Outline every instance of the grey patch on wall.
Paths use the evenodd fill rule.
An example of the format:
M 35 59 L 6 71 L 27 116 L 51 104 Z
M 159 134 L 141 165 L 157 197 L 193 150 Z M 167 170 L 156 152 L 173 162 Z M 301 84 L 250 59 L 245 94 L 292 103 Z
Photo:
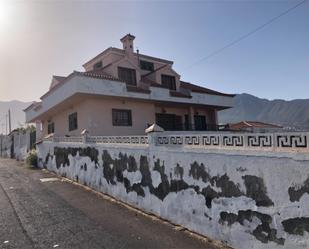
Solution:
M 161 183 L 155 188 L 152 183 L 152 180 L 148 160 L 146 156 L 141 155 L 139 164 L 140 166 L 138 170 L 137 164 L 133 156 L 129 156 L 129 157 L 125 154 L 119 153 L 119 159 L 113 159 L 110 155 L 107 150 L 104 150 L 102 155 L 103 165 L 103 174 L 109 184 L 115 185 L 116 181 L 124 184 L 124 186 L 126 189 L 127 193 L 133 191 L 139 195 L 145 197 L 143 187 L 148 187 L 151 194 L 155 195 L 158 198 L 163 201 L 166 196 L 171 192 L 177 192 L 181 190 L 186 189 L 193 186 L 190 186 L 182 180 L 173 180 L 172 179 L 170 183 L 167 176 L 165 173 L 165 167 L 163 162 L 162 165 L 160 159 L 155 160 L 154 170 L 159 172 L 161 179 Z M 126 170 L 133 172 L 140 171 L 142 178 L 140 183 L 135 183 L 131 185 L 130 180 L 123 176 L 123 172 Z M 110 165 L 114 165 L 111 169 Z
M 96 164 L 98 164 L 98 150 L 92 147 L 80 148 L 76 148 L 68 147 L 70 148 L 55 147 L 54 150 L 54 154 L 56 157 L 56 166 L 58 169 L 62 166 L 60 165 L 64 166 L 62 167 L 69 166 L 69 160 L 68 156 L 71 155 L 74 157 L 77 155 L 77 151 L 81 157 L 88 157 Z
M 235 170 L 239 172 L 243 172 L 247 171 L 247 169 L 242 167 L 240 167 Z
M 251 198 L 256 201 L 257 206 L 269 206 L 274 204 L 267 195 L 266 188 L 263 179 L 255 176 L 245 175 L 243 177 L 246 188 L 246 195 L 241 191 L 238 185 L 231 181 L 227 174 L 213 177 L 207 172 L 204 163 L 198 164 L 196 161 L 192 163 L 188 174 L 197 180 L 201 179 L 205 183 L 209 182 L 212 185 L 200 190 L 198 186 L 188 185 L 183 179 L 184 170 L 178 163 L 173 171 L 175 175 L 180 176 L 181 180 L 169 180 L 165 172 L 164 161 L 162 164 L 159 158 L 155 162 L 153 170 L 158 171 L 161 177 L 161 182 L 156 188 L 153 186 L 147 157 L 143 156 L 140 157 L 140 167 L 138 170 L 138 165 L 134 157 L 120 152 L 118 158 L 113 159 L 110 155 L 107 150 L 104 150 L 102 155 L 103 167 L 103 174 L 109 184 L 116 185 L 116 182 L 123 183 L 127 192 L 135 191 L 138 195 L 145 197 L 145 193 L 142 187 L 149 187 L 150 193 L 153 194 L 163 201 L 166 196 L 171 192 L 176 192 L 190 188 L 194 189 L 197 194 L 203 195 L 205 199 L 205 203 L 208 208 L 212 208 L 212 199 L 222 197 L 235 197 L 246 196 Z M 87 156 L 98 165 L 98 150 L 90 147 L 84 148 L 67 148 L 55 147 L 54 151 L 56 158 L 56 164 L 57 168 L 64 167 L 69 164 L 68 155 L 76 156 L 78 151 L 80 156 Z M 134 183 L 133 186 L 127 178 L 122 175 L 125 170 L 132 172 L 140 171 L 142 178 L 141 183 Z M 221 192 L 215 191 L 212 187 L 221 188 Z M 85 164 L 80 168 L 87 171 L 87 165 Z M 47 157 L 51 157 L 48 153 Z M 113 165 L 112 169 L 109 165 Z
M 199 164 L 195 161 L 191 166 L 189 172 L 189 176 L 191 176 L 197 180 L 201 179 L 205 183 L 209 182 L 212 185 L 202 189 L 201 193 L 205 198 L 207 207 L 211 209 L 211 203 L 214 198 L 225 197 L 235 197 L 246 196 L 256 201 L 256 206 L 272 206 L 273 204 L 272 200 L 267 196 L 267 190 L 265 185 L 263 179 L 256 176 L 247 175 L 243 176 L 244 182 L 246 189 L 246 194 L 242 192 L 237 184 L 230 180 L 227 174 L 221 176 L 217 176 L 211 177 L 209 173 L 207 172 L 203 163 Z M 210 186 L 215 186 L 221 188 L 221 192 L 217 192 Z
M 298 218 L 293 218 L 282 221 L 282 224 L 284 228 L 285 232 L 295 235 L 299 235 L 303 236 L 305 231 L 309 233 L 309 217 L 296 217 Z
M 308 180 L 305 180 L 301 187 L 289 187 L 288 191 L 290 199 L 291 202 L 295 202 L 300 200 L 302 196 L 306 193 L 309 194 L 309 178 L 306 179 Z
M 45 158 L 44 165 L 47 165 L 50 157 L 51 157 L 50 153 L 48 152 Z
M 183 178 L 184 170 L 177 162 L 177 164 L 174 170 L 174 175 L 181 178 L 182 180 Z
M 263 179 L 256 176 L 250 175 L 246 175 L 242 177 L 244 179 L 244 183 L 246 187 L 246 196 L 251 198 L 256 201 L 256 205 L 259 206 L 266 206 L 264 207 L 272 206 L 274 205 L 273 201 L 267 196 L 267 190 L 265 185 Z
M 247 221 L 252 222 L 254 217 L 258 218 L 260 220 L 261 224 L 257 225 L 257 227 L 252 231 L 252 235 L 256 237 L 255 238 L 263 243 L 267 243 L 271 241 L 276 243 L 280 245 L 284 245 L 285 239 L 283 238 L 278 238 L 277 235 L 277 230 L 270 227 L 271 222 L 272 224 L 272 219 L 269 215 L 250 210 L 240 210 L 237 214 L 225 212 L 221 212 L 220 214 L 220 218 L 219 222 L 222 224 L 227 223 L 228 226 L 230 226 L 236 222 L 243 226 L 245 225 L 244 221 L 246 220 Z
M 151 187 L 154 189 L 152 189 L 151 193 L 154 193 L 159 199 L 164 200 L 165 197 L 169 194 L 170 190 L 170 184 L 168 178 L 169 177 L 165 174 L 165 170 L 164 161 L 161 166 L 160 158 L 159 160 L 158 158 L 156 162 L 155 162 L 153 170 L 159 172 L 161 177 L 161 182 L 158 186 L 157 188 L 153 188 L 153 186 Z

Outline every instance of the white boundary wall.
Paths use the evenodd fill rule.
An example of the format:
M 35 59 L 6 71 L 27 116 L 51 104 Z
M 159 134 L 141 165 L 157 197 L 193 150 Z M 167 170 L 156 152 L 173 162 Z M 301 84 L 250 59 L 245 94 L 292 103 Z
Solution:
M 8 158 L 14 158 L 18 160 L 25 160 L 31 148 L 30 136 L 31 132 L 29 131 L 21 131 L 19 132 L 14 132 L 11 134 L 7 136 L 2 136 L 0 139 L 0 156 Z M 11 155 L 13 151 L 14 155 Z
M 221 240 L 236 248 L 309 248 L 309 166 L 308 133 L 290 134 L 209 134 L 173 135 L 166 133 L 158 133 L 150 136 L 118 137 L 99 137 L 51 138 L 37 146 L 41 166 L 133 205 L 212 238 Z M 210 136 L 217 136 L 219 142 L 214 138 Z M 269 140 L 263 141 L 266 136 Z

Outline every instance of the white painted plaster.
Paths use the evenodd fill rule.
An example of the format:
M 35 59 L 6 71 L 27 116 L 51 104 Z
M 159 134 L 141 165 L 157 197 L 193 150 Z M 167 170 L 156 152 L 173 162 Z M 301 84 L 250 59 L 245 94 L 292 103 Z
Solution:
M 50 170 L 74 180 L 79 176 L 79 182 L 84 183 L 91 187 L 137 207 L 157 215 L 214 239 L 225 241 L 234 248 L 245 249 L 277 249 L 281 248 L 286 249 L 309 248 L 309 236 L 307 232 L 303 236 L 287 234 L 284 230 L 281 222 L 289 218 L 302 217 L 309 217 L 309 195 L 304 194 L 297 203 L 289 200 L 288 188 L 304 182 L 309 174 L 309 160 L 301 160 L 286 157 L 281 153 L 272 153 L 273 156 L 259 154 L 255 155 L 229 151 L 228 153 L 216 153 L 206 150 L 194 152 L 183 148 L 169 148 L 152 146 L 148 147 L 141 147 L 101 144 L 94 147 L 99 151 L 99 162 L 97 166 L 89 157 L 69 156 L 70 165 L 56 169 L 55 155 L 45 166 Z M 180 179 L 175 177 L 174 170 L 178 163 L 183 169 L 183 179 L 187 184 L 199 186 L 200 190 L 210 184 L 200 180 L 194 180 L 189 173 L 191 164 L 196 161 L 198 164 L 203 163 L 211 177 L 227 175 L 231 181 L 238 185 L 241 191 L 245 192 L 246 188 L 242 177 L 246 175 L 253 175 L 263 179 L 267 192 L 267 196 L 274 202 L 274 206 L 266 207 L 257 206 L 254 200 L 246 196 L 234 197 L 222 197 L 213 199 L 211 208 L 206 207 L 204 196 L 195 192 L 192 188 L 170 193 L 162 201 L 150 192 L 149 187 L 143 187 L 146 196 L 140 196 L 135 192 L 127 192 L 123 184 L 118 181 L 116 185 L 108 184 L 103 174 L 102 158 L 103 150 L 107 150 L 113 159 L 118 158 L 119 153 L 133 156 L 138 164 L 141 156 L 147 156 L 153 187 L 158 186 L 162 180 L 159 172 L 152 169 L 159 158 L 162 166 L 164 162 L 165 172 L 170 182 L 170 172 L 173 179 Z M 245 220 L 243 225 L 236 222 L 230 226 L 226 223 L 220 222 L 220 212 L 227 212 L 236 214 L 241 210 L 250 210 L 270 215 L 272 219 L 270 226 L 277 230 L 277 238 L 285 238 L 285 245 L 280 245 L 274 242 L 262 243 L 252 233 L 257 226 L 261 223 L 259 219 L 253 218 L 251 222 Z M 46 142 L 38 145 L 38 155 L 44 162 L 48 152 L 52 155 L 54 146 L 61 147 L 75 146 L 71 144 Z M 131 184 L 140 182 L 142 177 L 138 170 L 134 173 L 125 171 L 124 175 L 130 180 Z M 88 144 L 80 144 L 78 147 L 95 146 Z M 212 186 L 215 191 L 222 191 L 220 187 Z M 87 172 L 80 167 L 87 163 Z M 299 155 L 295 158 L 304 158 Z

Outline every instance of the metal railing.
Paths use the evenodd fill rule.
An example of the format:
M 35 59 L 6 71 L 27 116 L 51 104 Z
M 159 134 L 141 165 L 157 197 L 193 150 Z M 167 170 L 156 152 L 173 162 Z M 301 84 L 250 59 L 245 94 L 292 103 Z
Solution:
M 169 123 L 168 126 L 167 126 L 163 124 L 159 125 L 160 126 L 166 131 L 220 131 L 224 130 L 227 131 L 228 129 L 229 128 L 225 125 L 209 124 L 210 123 L 204 124 L 199 124 L 183 123 L 179 123 L 175 122 L 177 123 Z

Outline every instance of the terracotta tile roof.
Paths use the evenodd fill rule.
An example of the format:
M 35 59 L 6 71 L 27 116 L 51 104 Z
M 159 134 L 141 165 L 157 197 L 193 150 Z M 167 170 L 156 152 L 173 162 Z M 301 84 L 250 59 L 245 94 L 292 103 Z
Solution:
M 103 68 L 95 70 L 84 72 L 76 72 L 79 74 L 89 77 L 97 78 L 102 79 L 106 79 L 110 80 L 124 82 L 118 78 L 114 77 L 110 75 L 105 72 L 104 73 L 104 68 L 105 68 L 109 65 L 107 65 Z
M 191 90 L 193 92 L 204 93 L 212 95 L 226 96 L 230 97 L 234 97 L 236 95 L 234 94 L 227 94 L 212 90 L 207 88 L 192 84 L 192 83 L 181 81 L 180 83 L 181 87 Z
M 284 128 L 281 126 L 267 123 L 255 121 L 240 121 L 242 122 L 231 124 L 229 124 L 229 128 L 232 130 L 240 130 L 248 128 Z

